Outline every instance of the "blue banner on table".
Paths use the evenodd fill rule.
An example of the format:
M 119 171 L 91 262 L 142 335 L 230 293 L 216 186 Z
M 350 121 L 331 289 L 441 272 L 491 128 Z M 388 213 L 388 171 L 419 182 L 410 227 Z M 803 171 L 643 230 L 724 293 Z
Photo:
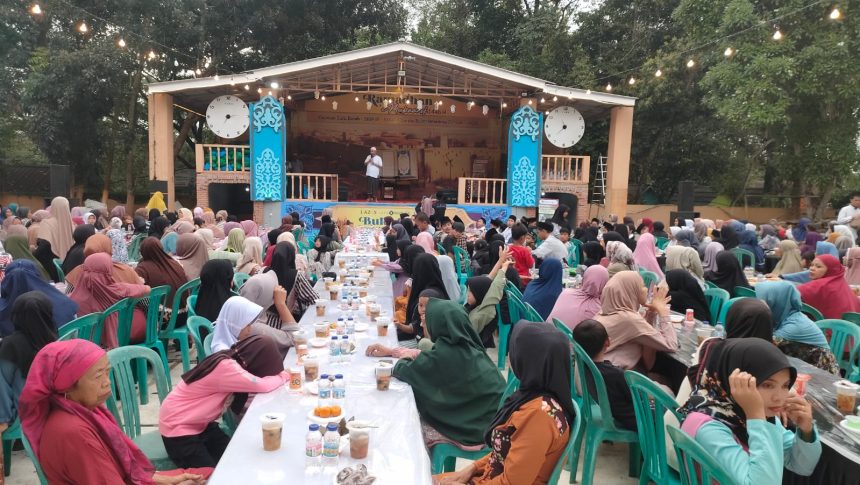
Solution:
M 252 160 L 251 167 L 251 201 L 284 201 L 285 185 L 286 125 L 284 109 L 275 97 L 267 96 L 255 103 L 251 103 L 250 146 Z
M 542 138 L 543 116 L 525 104 L 513 114 L 511 119 L 508 140 L 508 188 L 507 192 L 508 204 L 513 207 L 537 207 L 540 196 L 540 171 Z

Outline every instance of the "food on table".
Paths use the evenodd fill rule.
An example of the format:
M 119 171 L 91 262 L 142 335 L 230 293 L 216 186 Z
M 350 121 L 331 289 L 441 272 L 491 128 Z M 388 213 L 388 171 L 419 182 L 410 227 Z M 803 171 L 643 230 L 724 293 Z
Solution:
M 336 483 L 342 485 L 369 485 L 375 482 L 376 478 L 370 474 L 364 464 L 361 464 L 354 467 L 349 467 L 345 468 L 338 473 L 336 477 Z

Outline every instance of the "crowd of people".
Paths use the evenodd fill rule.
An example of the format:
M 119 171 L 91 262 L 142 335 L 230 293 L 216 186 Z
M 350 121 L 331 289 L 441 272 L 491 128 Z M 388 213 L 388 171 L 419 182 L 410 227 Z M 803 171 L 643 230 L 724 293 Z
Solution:
M 677 394 L 683 429 L 713 453 L 718 462 L 739 482 L 773 479 L 785 469 L 810 474 L 822 452 L 808 402 L 788 391 L 798 374 L 785 356 L 793 356 L 832 373 L 840 370 L 823 332 L 801 311 L 806 303 L 829 319 L 860 310 L 852 285 L 860 285 L 860 255 L 855 230 L 849 223 L 820 227 L 803 218 L 794 226 L 771 221 L 760 226 L 737 220 L 638 221 L 612 216 L 570 227 L 570 210 L 562 205 L 549 221 L 526 217 L 466 223 L 419 204 L 415 213 L 385 218 L 385 226 L 372 231 L 376 249 L 388 255 L 373 264 L 391 274 L 398 346 L 368 345 L 366 355 L 398 357 L 393 376 L 412 385 L 428 449 L 445 442 L 467 449 L 493 448 L 493 453 L 458 472 L 434 477 L 440 483 L 546 483 L 567 442 L 575 415 L 571 397 L 569 341 L 551 324 L 555 319 L 567 326 L 603 376 L 616 422 L 635 431 L 636 419 L 623 371 L 635 370 L 664 385 L 668 379 L 655 364 L 658 354 L 677 351 L 678 337 L 669 313 L 692 309 L 700 321 L 712 321 L 704 290 L 716 286 L 737 297 L 738 288 L 752 289 L 745 266 L 765 277 L 754 285 L 755 297 L 734 303 L 725 320 L 726 338 L 707 339 L 698 351 L 698 362 Z M 289 379 L 282 363 L 292 347 L 297 321 L 318 297 L 313 282 L 338 275 L 337 256 L 356 229 L 325 210 L 317 227 L 308 227 L 297 213 L 283 216 L 280 227 L 263 230 L 253 221 L 199 207 L 168 212 L 159 192 L 145 206 L 130 214 L 120 205 L 110 211 L 70 208 L 67 199 L 57 196 L 48 208 L 31 214 L 23 207 L 5 208 L 0 237 L 0 422 L 8 426 L 18 420 L 51 483 L 97 483 L 96 475 L 112 483 L 199 483 L 212 472 L 230 440 L 217 424 L 226 405 L 238 420 L 251 394 L 272 391 Z M 117 316 L 107 320 L 98 345 L 78 340 L 58 341 L 63 325 L 82 315 L 103 311 L 126 297 L 136 300 L 128 331 L 130 344 L 145 339 L 149 291 L 167 285 L 169 303 L 183 285 L 198 278 L 200 284 L 193 310 L 182 300 L 176 325 L 183 325 L 190 311 L 213 322 L 212 354 L 186 373 L 159 408 L 159 429 L 168 455 L 180 471 L 156 473 L 146 456 L 123 434 L 103 404 L 111 393 L 105 351 L 120 346 Z M 512 326 L 509 342 L 511 370 L 519 381 L 520 389 L 503 399 L 506 382 L 485 349 L 496 346 L 499 325 Z M 516 289 L 543 322 L 510 321 L 508 289 Z M 565 273 L 579 275 L 577 286 L 564 288 Z M 645 286 L 644 272 L 656 274 L 655 284 Z M 785 416 L 795 426 L 786 429 L 776 416 Z M 738 261 L 734 247 L 753 257 Z M 65 435 L 83 445 L 68 447 Z M 245 283 L 233 284 L 240 272 Z

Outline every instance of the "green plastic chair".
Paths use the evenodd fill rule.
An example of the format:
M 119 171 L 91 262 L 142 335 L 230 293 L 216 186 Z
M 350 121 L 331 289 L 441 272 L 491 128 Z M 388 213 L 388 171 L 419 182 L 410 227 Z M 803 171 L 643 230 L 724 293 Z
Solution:
M 647 485 L 651 480 L 658 485 L 680 485 L 680 478 L 677 473 L 668 466 L 666 449 L 664 416 L 667 411 L 671 411 L 679 421 L 684 420 L 676 410 L 678 405 L 674 399 L 648 377 L 634 371 L 628 370 L 623 374 L 632 394 L 641 449 L 643 453 L 644 465 L 640 475 L 639 485 Z
M 187 323 L 188 332 L 190 333 L 194 341 L 194 344 L 197 350 L 197 364 L 199 364 L 205 357 L 209 355 L 208 347 L 204 347 L 204 342 L 200 330 L 204 328 L 207 330 L 207 336 L 213 334 L 214 330 L 212 323 L 204 317 L 198 316 L 189 316 Z
M 576 477 L 579 460 L 579 453 L 581 449 L 581 445 L 584 435 L 581 429 L 576 435 L 572 435 L 572 439 L 577 442 L 568 453 L 570 456 L 568 463 L 570 466 L 570 472 L 572 477 Z M 573 401 L 577 405 L 577 409 L 581 408 L 583 401 L 583 397 L 577 392 L 575 374 L 576 370 L 574 366 L 574 362 L 572 359 L 571 364 L 571 388 Z M 555 327 L 564 334 L 573 345 L 574 340 L 572 332 L 564 323 L 554 317 L 552 320 Z
M 176 468 L 168 456 L 158 430 L 141 433 L 140 406 L 135 395 L 135 370 L 140 362 L 151 367 L 156 385 L 159 401 L 163 402 L 169 393 L 166 377 L 158 354 L 150 349 L 134 346 L 114 348 L 107 353 L 111 365 L 110 374 L 113 391 L 107 402 L 107 406 L 125 434 L 131 438 L 150 460 L 158 471 Z M 117 407 L 117 398 L 123 404 Z
M 24 449 L 26 454 L 31 461 L 34 467 L 36 473 L 41 485 L 49 485 L 38 458 L 33 451 L 31 446 L 26 436 L 22 433 L 21 439 L 23 443 Z
M 4 463 L 4 476 L 10 476 L 11 470 L 11 455 L 13 446 L 16 441 L 22 438 L 23 433 L 21 429 L 20 420 L 16 418 L 2 434 L 2 448 Z
M 310 249 L 310 247 L 309 243 L 301 241 L 300 240 L 297 244 L 299 251 L 299 253 L 303 255 L 307 253 Z
M 509 325 L 504 323 L 501 312 L 501 307 L 498 303 L 496 306 L 497 323 L 499 336 L 499 340 L 497 348 L 497 366 L 500 370 L 504 370 L 506 366 L 506 359 L 509 336 L 513 326 L 517 322 L 511 318 L 511 324 Z
M 652 283 L 656 285 L 660 280 L 657 274 L 640 268 L 639 272 L 643 279 L 645 287 L 649 287 Z
M 102 313 L 102 334 L 100 342 L 104 340 L 104 334 L 107 330 L 105 324 L 108 318 L 116 314 L 117 318 L 117 340 L 120 346 L 124 346 L 129 344 L 130 335 L 130 331 L 132 323 L 134 306 L 133 308 L 133 298 L 125 298 L 118 301 L 106 309 Z
M 725 325 L 726 317 L 729 310 L 732 305 L 737 301 L 747 297 L 736 297 L 728 300 L 723 303 L 719 316 L 716 323 L 720 324 Z
M 750 251 L 737 247 L 730 250 L 735 256 L 741 268 L 750 267 L 754 268 L 756 264 L 756 260 L 755 255 Z M 744 264 L 746 259 L 752 264 L 748 265 Z
M 64 272 L 62 268 L 62 260 L 58 259 L 59 258 L 54 258 L 53 260 L 53 264 L 57 273 L 58 278 L 58 282 L 62 283 L 65 282 L 65 276 Z
M 847 380 L 854 382 L 860 381 L 860 368 L 857 363 L 858 355 L 860 352 L 860 326 L 848 321 L 836 319 L 825 319 L 815 322 L 818 326 L 826 335 L 828 330 L 830 332 L 829 343 L 831 350 L 836 357 L 840 368 L 845 374 Z M 848 350 L 848 357 L 845 359 L 846 347 Z
M 188 331 L 186 326 L 177 327 L 176 324 L 181 304 L 186 294 L 195 294 L 199 288 L 201 279 L 197 278 L 184 284 L 176 290 L 172 304 L 172 309 L 169 321 L 165 328 L 159 332 L 159 338 L 163 341 L 166 349 L 169 340 L 177 340 L 180 346 L 181 356 L 183 367 L 183 372 L 190 371 L 190 350 L 188 342 Z
M 506 284 L 505 288 L 507 292 L 510 292 L 514 294 L 517 298 L 521 300 L 523 299 L 523 295 L 522 293 L 517 286 L 510 281 L 507 281 Z
M 439 243 L 437 243 L 437 251 L 438 251 L 440 255 L 446 255 L 447 253 L 443 245 Z
M 571 244 L 568 249 L 567 263 L 569 268 L 576 268 L 579 264 L 579 249 L 577 245 Z
M 715 325 L 718 320 L 722 306 L 730 299 L 730 294 L 726 291 L 720 288 L 709 288 L 704 291 L 705 297 L 709 307 L 709 312 L 711 316 L 711 321 Z
M 238 272 L 234 274 L 233 281 L 233 287 L 235 291 L 239 291 L 246 281 L 251 277 L 248 273 Z
M 512 316 L 516 315 L 517 319 L 511 321 L 514 322 L 523 319 L 534 322 L 541 322 L 545 321 L 531 305 L 523 301 L 514 294 L 510 292 L 507 292 L 508 299 L 508 303 Z
M 145 299 L 149 300 L 146 318 L 146 335 L 144 341 L 133 345 L 151 349 L 157 352 L 161 359 L 168 383 L 168 388 L 172 390 L 172 385 L 166 349 L 163 343 L 158 337 L 158 333 L 165 316 L 166 300 L 171 288 L 168 284 L 150 289 L 150 294 L 134 301 L 133 306 Z M 148 404 L 148 384 L 146 379 L 139 380 L 141 395 L 141 403 Z M 141 361 L 138 370 L 138 376 L 146 376 L 146 370 Z M 120 345 L 128 345 L 128 337 L 124 341 L 121 333 Z M 123 331 L 127 336 L 130 329 L 126 327 Z
M 803 302 L 801 312 L 808 316 L 811 319 L 816 322 L 820 321 L 825 320 L 823 314 L 819 310 L 812 306 Z
M 203 342 L 203 345 L 202 350 L 205 354 L 206 357 L 212 353 L 211 348 L 211 343 L 213 339 L 214 335 L 214 331 L 208 335 L 206 337 Z
M 841 315 L 841 319 L 844 320 L 860 325 L 860 313 L 852 312 L 846 312 Z
M 737 297 L 743 297 L 756 298 L 756 293 L 754 289 L 740 286 L 733 288 L 734 295 Z
M 188 317 L 196 316 L 196 310 L 195 312 L 197 297 L 196 293 L 193 295 L 189 295 L 186 301 L 186 308 Z
M 656 247 L 662 251 L 664 251 L 669 244 L 670 243 L 670 239 L 663 237 L 656 237 L 655 240 Z
M 95 312 L 77 318 L 59 328 L 59 340 L 67 340 L 80 338 L 100 345 L 100 339 L 102 332 L 102 324 L 103 320 L 101 312 Z
M 710 485 L 716 483 L 723 485 L 735 485 L 736 483 L 724 469 L 701 445 L 679 428 L 669 425 L 667 431 L 673 442 L 673 446 L 678 457 L 680 477 L 682 485 Z
M 464 285 L 468 278 L 472 276 L 471 262 L 467 251 L 456 245 L 453 250 L 455 270 L 457 273 L 459 282 Z
M 593 485 L 597 455 L 600 444 L 604 441 L 625 442 L 629 444 L 629 473 L 631 477 L 637 476 L 639 471 L 641 455 L 639 444 L 639 437 L 637 432 L 618 428 L 612 415 L 605 384 L 602 376 L 592 360 L 578 344 L 573 342 L 574 357 L 579 378 L 585 431 L 585 459 L 583 467 L 582 485 Z M 586 383 L 593 380 L 597 396 L 593 396 Z M 575 477 L 572 473 L 570 483 L 574 483 Z
M 570 427 L 569 441 L 554 468 L 553 472 L 548 481 L 548 485 L 557 485 L 567 457 L 571 456 L 579 445 L 576 438 L 581 435 L 582 427 L 582 422 L 581 409 L 577 402 L 573 400 L 573 407 L 575 415 L 574 421 Z M 575 475 L 575 469 L 571 472 Z
M 719 288 L 716 284 L 710 281 L 706 280 L 705 283 L 708 289 L 709 288 Z

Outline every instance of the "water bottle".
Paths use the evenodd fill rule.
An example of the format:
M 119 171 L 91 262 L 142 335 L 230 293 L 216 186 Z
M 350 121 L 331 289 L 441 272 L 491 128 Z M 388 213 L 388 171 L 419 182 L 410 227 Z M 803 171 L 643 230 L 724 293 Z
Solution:
M 318 383 L 318 399 L 319 407 L 323 407 L 328 406 L 331 399 L 332 393 L 332 389 L 331 384 L 328 378 L 328 374 L 321 374 Z
M 338 432 L 338 425 L 335 423 L 329 423 L 326 428 L 326 432 L 323 438 L 322 461 L 323 466 L 337 466 L 338 462 L 339 452 L 340 436 Z
M 355 320 L 352 314 L 350 314 L 346 321 L 346 326 L 345 331 L 346 335 L 353 335 L 355 332 Z
M 342 360 L 346 361 L 351 352 L 351 344 L 348 335 L 342 335 L 340 343 L 340 352 Z
M 349 304 L 346 295 L 346 291 L 345 289 L 341 291 L 340 309 L 344 311 L 348 310 L 349 306 Z
M 714 328 L 712 335 L 717 338 L 724 339 L 726 338 L 726 333 L 723 325 L 719 324 L 717 324 Z
M 337 336 L 332 336 L 330 342 L 329 349 L 330 361 L 335 362 L 339 360 L 340 352 L 340 343 Z
M 345 399 L 345 391 L 346 393 L 345 385 L 345 381 L 342 374 L 336 374 L 333 388 L 332 395 L 334 400 L 341 400 Z
M 309 431 L 306 437 L 306 467 L 316 467 L 320 465 L 320 458 L 322 454 L 323 442 L 323 437 L 319 430 L 320 426 L 317 424 L 309 424 Z
M 337 335 L 344 335 L 346 332 L 346 324 L 344 319 L 341 315 L 341 317 L 339 317 L 336 323 L 336 331 Z

